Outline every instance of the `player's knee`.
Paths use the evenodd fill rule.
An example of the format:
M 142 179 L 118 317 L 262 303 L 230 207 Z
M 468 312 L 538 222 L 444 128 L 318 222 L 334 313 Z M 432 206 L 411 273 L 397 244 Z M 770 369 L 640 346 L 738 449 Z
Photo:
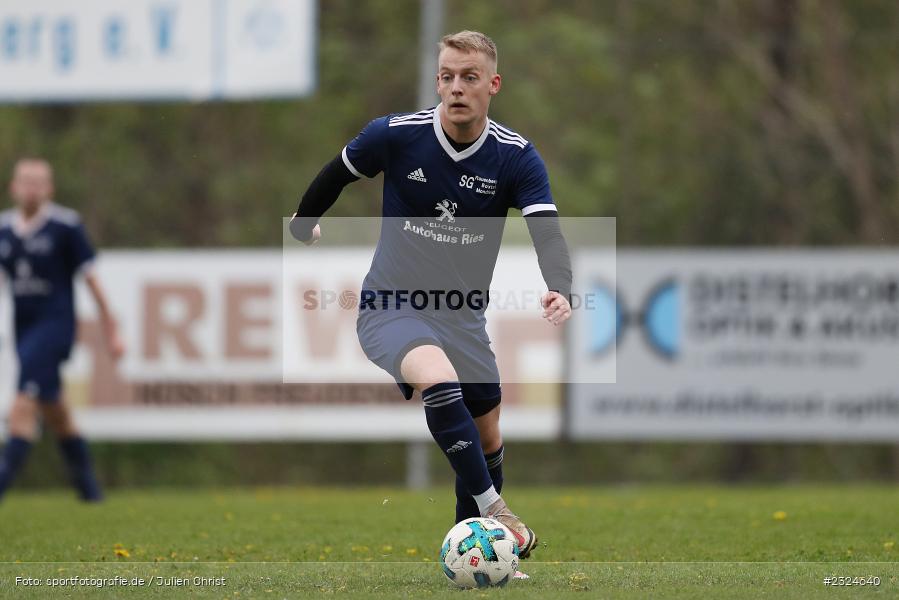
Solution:
M 451 382 L 455 382 L 458 378 L 454 370 L 450 369 L 451 370 L 435 370 L 430 372 L 423 376 L 423 382 L 410 384 L 414 388 L 419 391 L 422 391 L 442 383 Z
M 458 381 L 458 375 L 442 349 L 436 346 L 427 345 L 416 347 L 409 351 L 403 359 L 401 365 L 401 372 L 406 382 L 420 392 L 440 383 Z
M 43 416 L 45 424 L 58 436 L 69 436 L 75 433 L 74 422 L 68 409 L 65 405 L 58 403 L 43 406 Z
M 26 439 L 33 440 L 37 437 L 38 421 L 38 412 L 36 400 L 28 396 L 20 394 L 14 401 L 9 414 L 9 431 L 12 436 Z
M 482 449 L 484 454 L 491 454 L 497 452 L 503 445 L 502 437 L 497 429 L 496 434 L 486 438 L 482 436 L 481 441 Z
M 495 426 L 484 428 L 479 431 L 481 440 L 481 444 L 484 454 L 490 454 L 495 452 L 501 448 L 503 444 L 502 436 L 497 422 Z
M 486 401 L 482 403 L 470 403 L 476 407 L 483 407 L 484 411 L 488 406 L 492 406 L 486 412 L 479 414 L 477 409 L 469 405 L 469 409 L 475 417 L 474 419 L 480 435 L 482 449 L 485 454 L 489 454 L 497 451 L 503 444 L 499 421 L 500 410 L 499 403 L 499 399 L 492 401 Z

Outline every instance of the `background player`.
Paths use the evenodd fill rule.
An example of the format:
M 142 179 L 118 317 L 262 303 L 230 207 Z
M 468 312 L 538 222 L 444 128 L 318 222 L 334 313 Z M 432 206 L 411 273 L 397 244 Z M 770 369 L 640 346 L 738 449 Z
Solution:
M 304 195 L 290 228 L 295 238 L 313 244 L 322 233 L 316 221 L 334 202 L 345 185 L 362 177 L 385 172 L 382 234 L 363 290 L 410 290 L 409 284 L 432 281 L 435 273 L 444 278 L 441 289 L 488 290 L 501 241 L 503 220 L 509 208 L 520 208 L 527 221 L 549 291 L 542 297 L 543 316 L 556 326 L 570 317 L 571 272 L 567 249 L 561 234 L 544 164 L 529 141 L 486 117 L 491 98 L 500 91 L 501 78 L 496 69 L 496 46 L 489 37 L 477 32 L 465 31 L 442 38 L 436 86 L 442 101 L 437 107 L 414 113 L 376 118 L 319 173 Z M 483 307 L 435 316 L 427 312 L 366 310 L 362 304 L 357 325 L 361 345 L 370 359 L 393 375 L 408 399 L 414 389 L 422 394 L 428 427 L 457 474 L 457 521 L 473 516 L 493 516 L 509 527 L 517 536 L 522 556 L 526 558 L 537 542 L 535 533 L 510 511 L 501 497 L 503 448 L 499 422 L 500 388 L 496 362 L 484 329 Z M 464 245 L 434 222 L 446 220 L 478 242 Z
M 123 346 L 98 279 L 90 268 L 95 254 L 77 213 L 52 202 L 54 192 L 52 168 L 47 161 L 37 158 L 23 158 L 16 163 L 9 191 L 17 208 L 0 213 L 0 270 L 6 275 L 12 291 L 17 354 L 19 363 L 18 391 L 9 414 L 9 437 L 0 462 L 0 498 L 22 467 L 37 436 L 39 415 L 55 433 L 74 485 L 83 501 L 98 501 L 103 497 L 96 480 L 87 446 L 76 427 L 69 409 L 62 401 L 60 367 L 69 355 L 76 335 L 73 278 L 81 272 L 97 304 L 109 351 L 116 360 L 123 354 Z

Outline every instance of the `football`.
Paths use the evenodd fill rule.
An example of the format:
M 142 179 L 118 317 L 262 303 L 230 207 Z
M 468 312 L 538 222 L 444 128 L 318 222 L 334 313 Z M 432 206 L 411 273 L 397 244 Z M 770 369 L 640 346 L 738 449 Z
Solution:
M 440 553 L 440 563 L 443 571 L 449 580 L 461 588 L 503 586 L 513 578 L 519 563 L 519 549 L 512 532 L 495 519 L 483 518 L 470 518 L 458 523 L 450 529 L 445 538 Z

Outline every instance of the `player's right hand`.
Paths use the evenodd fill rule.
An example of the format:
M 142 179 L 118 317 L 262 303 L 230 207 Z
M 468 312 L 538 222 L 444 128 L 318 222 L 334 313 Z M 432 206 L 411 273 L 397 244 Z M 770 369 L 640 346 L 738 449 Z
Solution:
M 312 231 L 312 236 L 310 239 L 303 242 L 307 246 L 315 244 L 321 237 L 321 232 L 320 225 L 316 224 Z
M 300 241 L 305 245 L 309 246 L 315 244 L 321 237 L 321 230 L 320 225 L 316 224 L 312 231 L 311 237 L 307 239 L 299 239 L 296 234 L 292 226 L 296 221 L 297 215 L 298 214 L 294 213 L 290 224 L 291 226 L 291 232 L 294 236 L 294 237 Z

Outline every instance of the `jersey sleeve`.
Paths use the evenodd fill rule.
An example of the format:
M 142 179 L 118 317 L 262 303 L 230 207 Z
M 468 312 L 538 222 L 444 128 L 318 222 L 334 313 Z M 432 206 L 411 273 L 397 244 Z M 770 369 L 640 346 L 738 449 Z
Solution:
M 386 169 L 388 157 L 388 115 L 371 121 L 342 151 L 342 158 L 345 165 L 356 177 L 373 177 Z
M 11 242 L 8 235 L 6 235 L 1 226 L 0 229 L 0 281 L 2 281 L 5 276 L 10 276 L 12 272 L 12 268 L 10 256 L 11 252 Z
M 75 274 L 89 266 L 93 261 L 96 255 L 94 248 L 90 241 L 86 231 L 82 223 L 79 221 L 70 228 L 69 261 L 72 274 Z
M 544 162 L 531 143 L 524 150 L 519 158 L 513 188 L 512 207 L 521 210 L 523 216 L 540 211 L 557 211 L 552 198 L 548 177 Z

